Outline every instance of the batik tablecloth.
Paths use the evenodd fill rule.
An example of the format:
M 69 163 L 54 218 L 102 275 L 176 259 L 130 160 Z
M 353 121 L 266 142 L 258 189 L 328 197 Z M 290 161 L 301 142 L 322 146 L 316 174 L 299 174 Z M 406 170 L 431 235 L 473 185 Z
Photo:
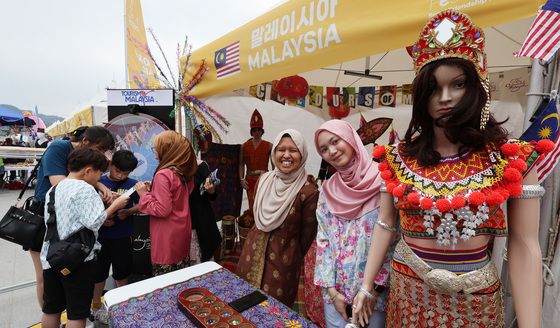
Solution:
M 179 309 L 177 303 L 178 294 L 187 288 L 198 287 L 205 288 L 227 303 L 252 292 L 256 289 L 226 269 L 221 268 L 190 279 L 186 281 L 170 285 L 140 296 L 131 298 L 126 301 L 110 306 L 109 311 L 111 326 L 116 328 L 133 327 L 196 327 Z M 272 297 L 268 297 L 268 300 L 243 312 L 243 316 L 260 327 L 284 327 L 288 328 L 309 327 L 317 327 Z

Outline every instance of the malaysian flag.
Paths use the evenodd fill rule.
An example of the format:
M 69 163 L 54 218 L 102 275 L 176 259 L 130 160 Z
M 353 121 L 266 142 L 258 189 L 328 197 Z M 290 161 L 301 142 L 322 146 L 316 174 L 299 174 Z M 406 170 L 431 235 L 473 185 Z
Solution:
M 560 47 L 560 0 L 548 0 L 538 13 L 535 19 L 519 52 L 515 53 L 515 56 L 524 56 L 549 61 L 551 58 Z
M 217 78 L 218 80 L 229 76 L 234 75 L 240 72 L 239 49 L 240 42 L 238 41 L 215 52 L 214 64 L 216 69 Z
M 535 165 L 539 183 L 541 183 L 546 178 L 556 165 L 560 158 L 559 117 L 556 104 L 556 98 L 552 98 L 549 102 L 545 109 L 537 116 L 533 122 L 520 138 L 522 140 L 530 142 L 531 141 L 537 141 L 545 139 L 548 139 L 555 143 L 553 150 L 538 159 Z

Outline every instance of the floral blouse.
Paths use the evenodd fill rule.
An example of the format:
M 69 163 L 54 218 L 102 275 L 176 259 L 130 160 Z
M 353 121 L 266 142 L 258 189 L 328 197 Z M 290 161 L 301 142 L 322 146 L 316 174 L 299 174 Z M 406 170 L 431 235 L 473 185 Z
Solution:
M 318 224 L 318 230 L 316 239 L 317 245 L 317 252 L 314 283 L 319 286 L 323 287 L 323 297 L 326 303 L 332 303 L 326 288 L 334 287 L 345 297 L 346 303 L 351 304 L 361 285 L 364 275 L 372 234 L 378 218 L 378 210 L 376 209 L 354 220 L 348 220 L 335 217 L 328 209 L 323 193 L 321 191 L 316 211 Z M 394 249 L 394 245 L 392 245 L 381 269 L 374 282 L 378 285 L 388 286 L 390 263 Z M 386 290 L 380 298 L 375 308 L 377 310 L 384 310 L 386 303 Z

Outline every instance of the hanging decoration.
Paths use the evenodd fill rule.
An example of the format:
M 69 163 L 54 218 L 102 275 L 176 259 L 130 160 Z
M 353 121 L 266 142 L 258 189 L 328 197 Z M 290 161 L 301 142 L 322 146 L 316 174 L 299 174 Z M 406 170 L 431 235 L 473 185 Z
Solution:
M 158 48 L 165 64 L 167 71 L 163 70 L 161 65 L 155 59 L 150 50 L 146 47 L 146 52 L 158 71 L 158 80 L 167 88 L 175 90 L 175 111 L 170 115 L 175 115 L 182 110 L 194 132 L 201 125 L 205 125 L 210 131 L 216 144 L 223 142 L 217 129 L 227 134 L 230 123 L 226 118 L 205 103 L 200 99 L 190 94 L 191 90 L 198 85 L 209 69 L 206 63 L 203 59 L 190 79 L 186 78 L 187 71 L 190 61 L 192 46 L 188 44 L 188 37 L 185 37 L 182 47 L 178 42 L 176 51 L 177 69 L 178 74 L 177 79 L 161 46 L 152 29 L 147 29 L 152 37 Z M 180 58 L 187 58 L 181 70 Z M 169 77 L 164 73 L 168 71 Z

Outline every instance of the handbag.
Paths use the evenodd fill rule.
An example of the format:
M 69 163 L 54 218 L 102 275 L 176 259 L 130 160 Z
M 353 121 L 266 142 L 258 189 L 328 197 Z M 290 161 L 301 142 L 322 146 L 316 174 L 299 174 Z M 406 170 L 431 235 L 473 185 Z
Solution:
M 49 246 L 46 257 L 47 261 L 54 270 L 60 272 L 63 276 L 67 276 L 79 267 L 89 255 L 93 249 L 96 239 L 93 231 L 84 227 L 63 240 L 60 240 L 56 224 L 55 199 L 55 194 L 56 186 L 52 188 L 49 197 L 48 210 L 49 218 L 47 221 L 47 233 L 44 240 L 49 241 Z
M 40 247 L 37 243 L 42 243 L 45 229 L 44 217 L 39 213 L 43 213 L 41 211 L 37 212 L 28 210 L 25 206 L 22 208 L 18 206 L 18 204 L 33 178 L 35 177 L 41 160 L 39 158 L 38 162 L 27 180 L 25 185 L 18 197 L 15 205 L 11 206 L 0 222 L 0 237 L 11 242 L 21 245 L 26 250 L 32 248 L 33 246 Z M 29 198 L 25 203 L 28 204 L 32 202 Z

